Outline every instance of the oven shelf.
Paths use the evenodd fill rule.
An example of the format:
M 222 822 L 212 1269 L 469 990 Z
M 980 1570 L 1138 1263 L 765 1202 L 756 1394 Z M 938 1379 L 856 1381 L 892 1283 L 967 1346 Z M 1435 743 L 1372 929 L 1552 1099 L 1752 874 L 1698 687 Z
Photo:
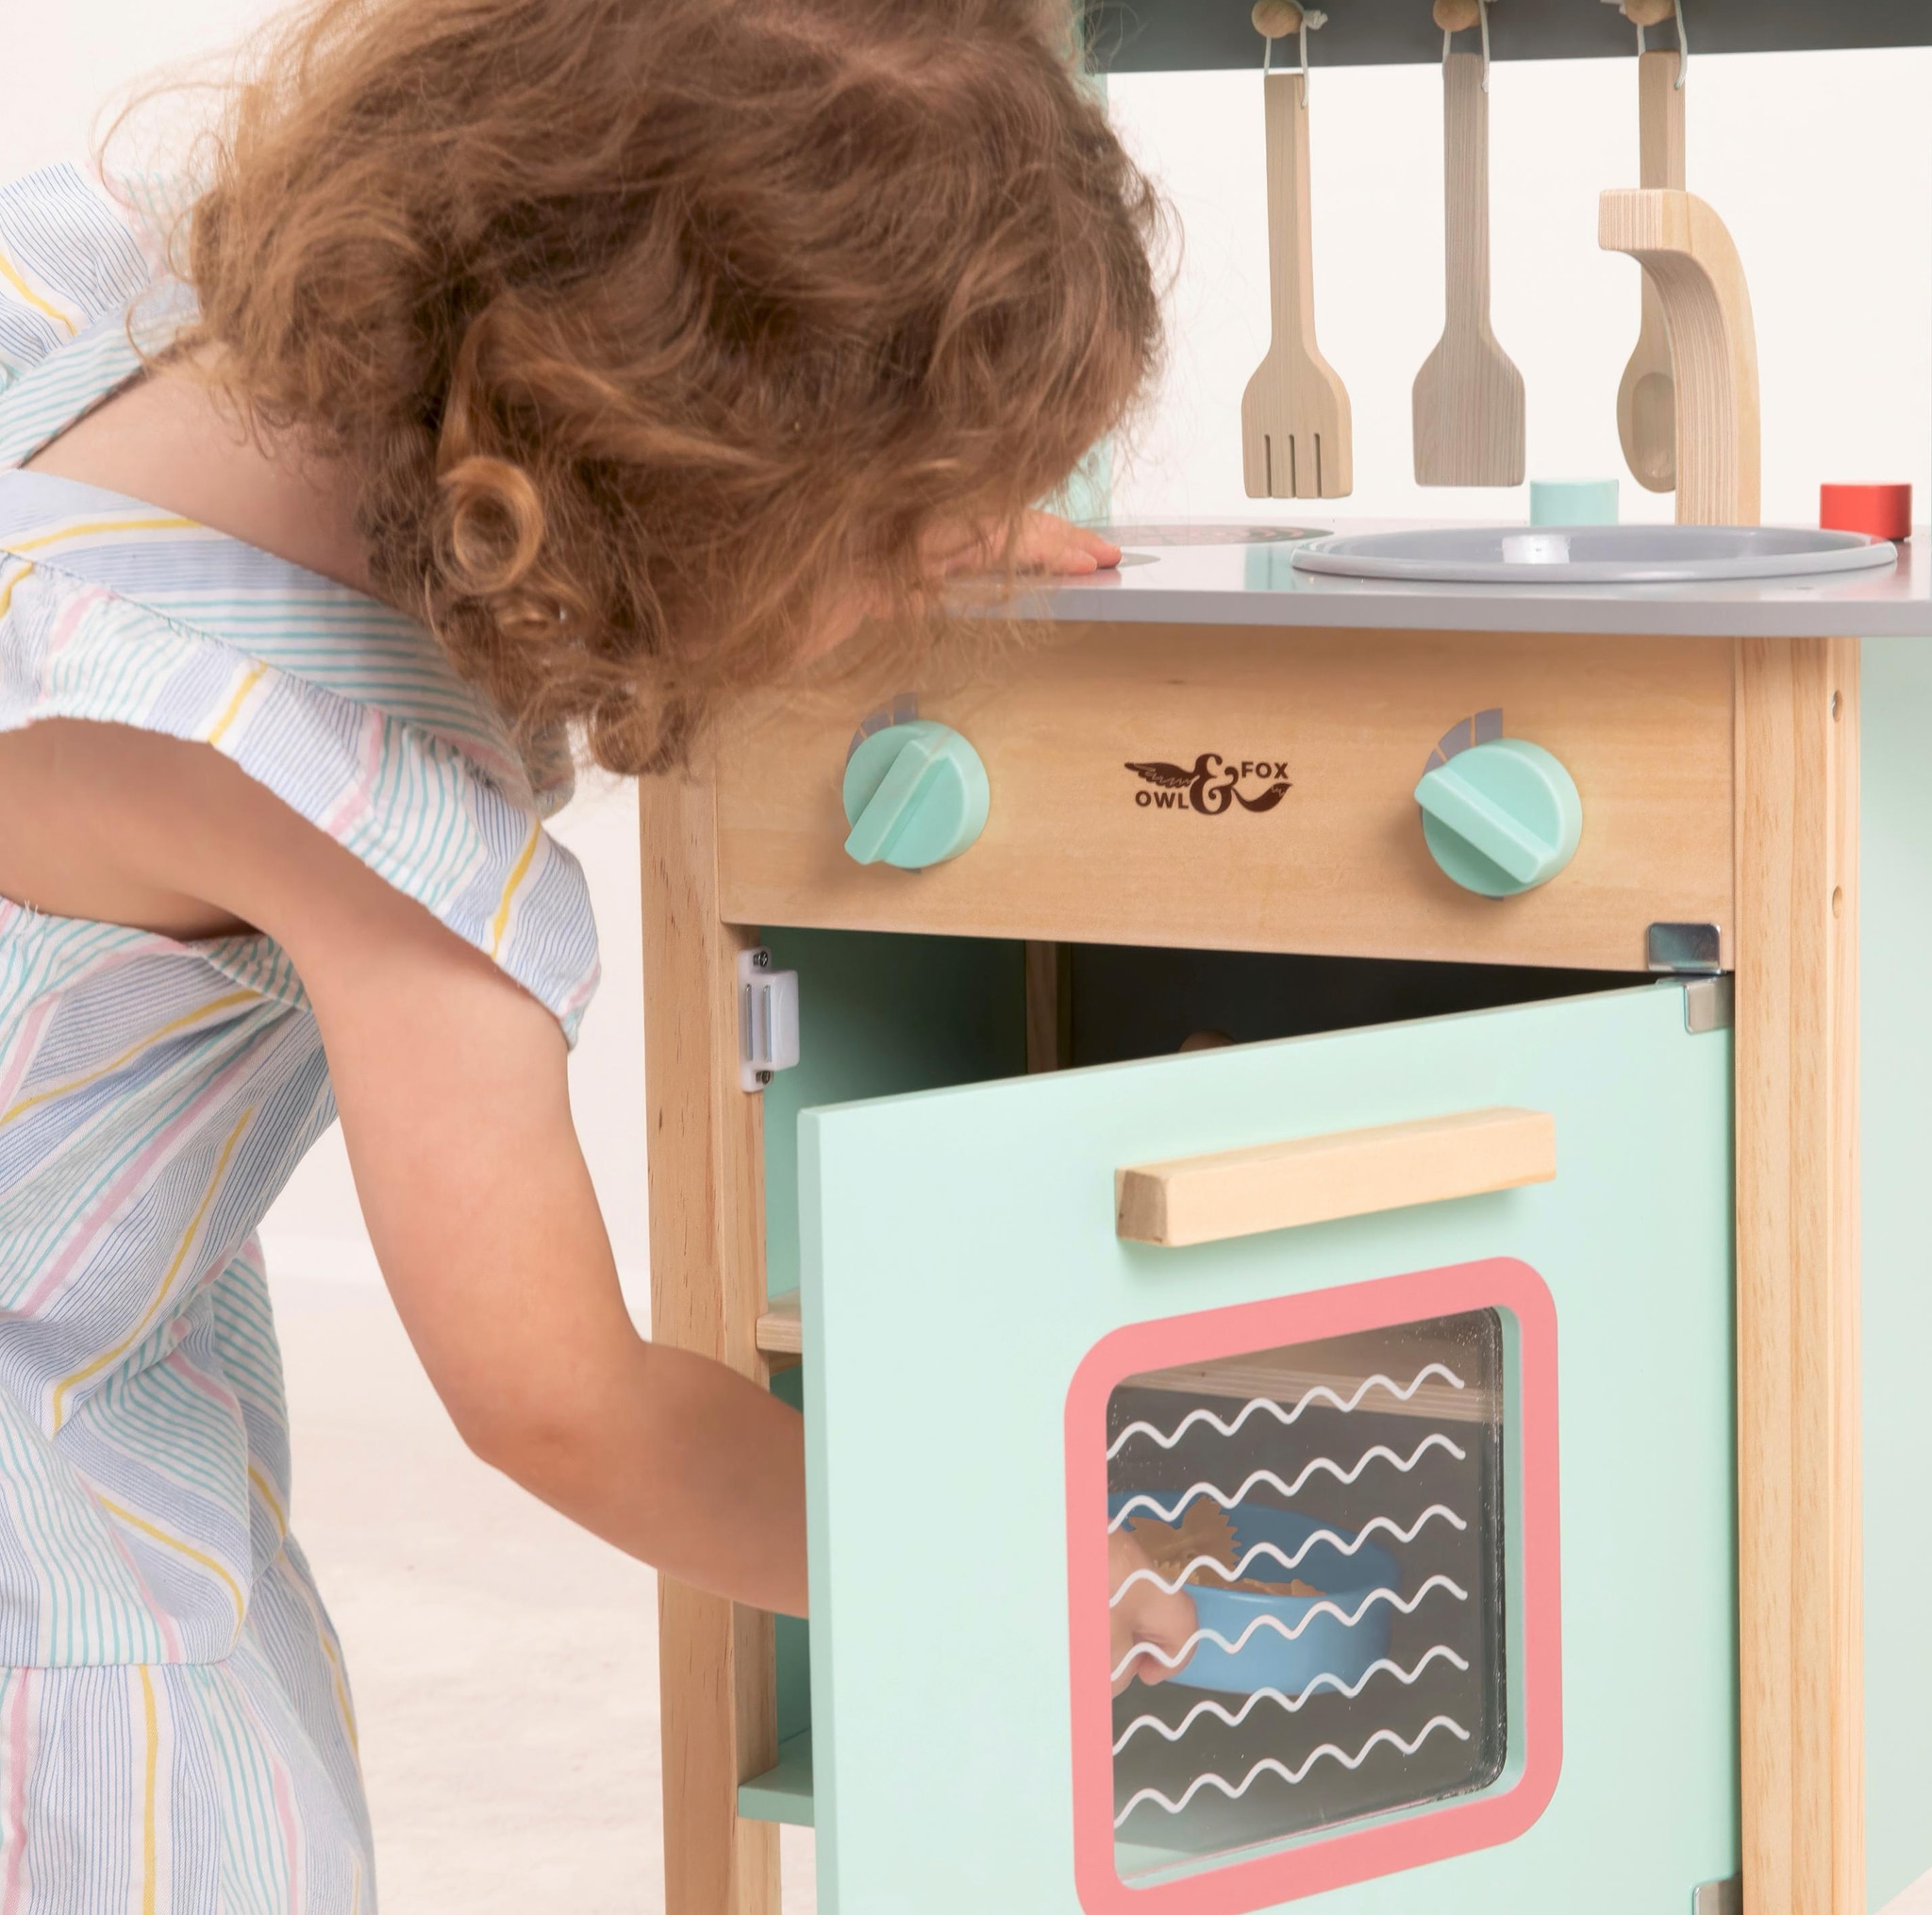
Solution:
M 803 1336 L 799 1292 L 795 1290 L 769 1299 L 766 1310 L 757 1319 L 756 1342 L 758 1350 L 768 1355 L 800 1356 L 803 1352 Z
M 778 1763 L 772 1769 L 740 1785 L 738 1795 L 738 1814 L 745 1819 L 808 1827 L 814 1825 L 812 1736 L 808 1729 L 780 1743 Z

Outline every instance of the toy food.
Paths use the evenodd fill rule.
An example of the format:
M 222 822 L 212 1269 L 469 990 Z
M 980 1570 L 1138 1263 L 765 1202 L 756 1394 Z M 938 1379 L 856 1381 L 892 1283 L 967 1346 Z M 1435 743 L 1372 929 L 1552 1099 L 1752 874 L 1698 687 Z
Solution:
M 1278 1596 L 1317 1598 L 1325 1592 L 1296 1577 L 1283 1583 L 1232 1575 L 1241 1558 L 1234 1531 L 1226 1513 L 1205 1495 L 1187 1507 L 1177 1526 L 1150 1518 L 1133 1518 L 1128 1526 L 1162 1580 L 1171 1580 L 1192 1561 L 1198 1565 L 1185 1579 L 1191 1584 Z M 1208 1557 L 1221 1574 L 1197 1561 Z

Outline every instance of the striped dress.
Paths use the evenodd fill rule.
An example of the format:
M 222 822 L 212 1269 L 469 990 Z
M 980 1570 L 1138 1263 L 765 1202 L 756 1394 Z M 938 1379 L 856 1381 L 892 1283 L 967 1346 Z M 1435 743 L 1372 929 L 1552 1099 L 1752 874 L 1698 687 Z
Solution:
M 258 935 L 192 942 L 38 912 L 29 899 L 0 899 L 0 1915 L 344 1915 L 376 1907 L 350 1693 L 339 1646 L 290 1525 L 289 1439 L 278 1353 L 256 1228 L 298 1161 L 335 1116 L 319 1029 L 286 956 Z M 34 452 L 137 370 L 127 315 L 146 311 L 157 259 L 145 230 L 74 168 L 55 168 L 0 191 L 0 731 L 52 718 L 108 721 L 211 745 L 504 968 L 574 1032 L 596 981 L 595 931 L 580 871 L 539 822 L 567 795 L 567 775 L 537 787 L 499 722 L 419 626 L 347 590 L 188 521 L 125 498 L 18 469 Z

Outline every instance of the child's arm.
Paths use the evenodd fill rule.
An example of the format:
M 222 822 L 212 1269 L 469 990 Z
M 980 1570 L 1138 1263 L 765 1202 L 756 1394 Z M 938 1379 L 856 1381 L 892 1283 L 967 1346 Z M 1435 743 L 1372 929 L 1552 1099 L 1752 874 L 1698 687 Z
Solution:
M 568 1109 L 563 1039 L 553 1017 L 491 963 L 209 748 L 104 724 L 57 724 L 31 732 L 36 812 L 55 850 L 42 908 L 87 916 L 118 915 L 100 901 L 165 898 L 186 932 L 195 908 L 267 930 L 286 948 L 315 1006 L 361 1202 L 382 1268 L 419 1356 L 464 1439 L 478 1455 L 578 1523 L 675 1576 L 759 1607 L 803 1614 L 806 1604 L 802 1421 L 766 1391 L 708 1359 L 648 1344 L 634 1333 Z
M 282 909 L 276 928 L 316 1006 L 364 1215 L 389 1285 L 419 1356 L 467 1443 L 482 1457 L 576 1522 L 675 1576 L 760 1607 L 803 1615 L 806 1603 L 802 1420 L 765 1390 L 710 1360 L 641 1340 L 632 1327 L 568 1105 L 563 1040 L 554 1019 L 491 962 L 342 854 L 347 870 Z

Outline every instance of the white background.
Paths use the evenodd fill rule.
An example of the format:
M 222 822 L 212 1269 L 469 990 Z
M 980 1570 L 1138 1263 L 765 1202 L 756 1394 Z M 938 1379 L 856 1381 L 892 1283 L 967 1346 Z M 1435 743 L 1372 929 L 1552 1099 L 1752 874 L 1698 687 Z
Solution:
M 1737 239 L 1751 279 L 1763 380 L 1766 517 L 1812 522 L 1821 480 L 1905 479 L 1932 479 L 1932 50 L 1781 57 L 1693 57 L 1687 101 L 1689 184 L 1719 208 Z M 1613 397 L 1637 327 L 1638 268 L 1595 247 L 1596 192 L 1637 179 L 1635 62 L 1592 60 L 1497 66 L 1491 91 L 1494 327 L 1528 381 L 1529 472 L 1552 477 L 1619 474 Z M 1441 84 L 1433 68 L 1322 70 L 1318 33 L 1311 96 L 1318 335 L 1354 398 L 1357 492 L 1347 508 L 1366 515 L 1522 516 L 1522 493 L 1421 491 L 1410 482 L 1409 387 L 1441 325 Z M 1172 193 L 1183 235 L 1173 295 L 1173 350 L 1163 385 L 1117 482 L 1116 508 L 1127 516 L 1252 514 L 1240 484 L 1239 393 L 1265 346 L 1267 305 L 1259 67 L 1255 73 L 1117 77 L 1110 88 L 1114 115 L 1137 153 Z M 84 157 L 98 108 L 133 77 L 222 46 L 272 11 L 257 0 L 16 0 L 8 9 L 9 110 L 0 125 L 0 178 L 55 157 Z M 605 941 L 607 979 L 573 1069 L 579 1121 L 621 1262 L 635 1293 L 645 1265 L 635 833 L 627 792 L 607 789 L 578 801 L 562 831 L 590 869 Z M 286 1273 L 369 1271 L 344 1167 L 333 1140 L 319 1149 L 274 1216 L 270 1250 Z M 1624 480 L 1625 516 L 1669 516 L 1671 503 Z
M 266 1230 L 289 1343 L 308 1540 L 352 1650 L 387 1892 L 424 1915 L 495 1915 L 536 1906 L 608 1910 L 658 1907 L 649 1577 L 481 1473 L 455 1443 L 378 1293 L 304 1279 L 376 1279 L 337 1137 L 329 1137 L 299 1174 Z M 1688 102 L 1690 181 L 1729 222 L 1751 278 L 1761 353 L 1767 517 L 1811 520 L 1821 479 L 1912 479 L 1925 486 L 1932 434 L 1931 51 L 1809 57 L 1694 59 Z M 1491 92 L 1495 329 L 1528 380 L 1530 473 L 1558 477 L 1618 474 L 1614 391 L 1637 327 L 1638 269 L 1594 247 L 1597 190 L 1636 183 L 1635 65 L 1597 61 L 1498 67 Z M 1321 72 L 1319 34 L 1311 105 L 1320 341 L 1354 396 L 1357 492 L 1349 508 L 1363 515 L 1522 516 L 1521 494 L 1421 492 L 1409 482 L 1409 386 L 1441 325 L 1439 78 L 1430 68 Z M 1117 123 L 1172 194 L 1185 234 L 1174 290 L 1172 362 L 1116 491 L 1124 516 L 1255 514 L 1240 488 L 1239 394 L 1265 345 L 1267 302 L 1259 77 L 1244 73 L 1118 78 L 1110 93 Z M 256 0 L 13 0 L 5 8 L 10 97 L 0 125 L 0 182 L 49 158 L 86 157 L 96 109 L 135 76 L 224 45 L 271 10 Z M 572 1067 L 576 1116 L 629 1292 L 641 1305 L 646 1266 L 637 842 L 630 791 L 610 783 L 581 795 L 560 831 L 586 862 L 603 932 L 607 979 Z M 809 1840 L 788 1831 L 786 1907 L 811 1908 Z M 523 1816 L 502 1816 L 504 1752 L 513 1745 Z M 1671 506 L 1624 482 L 1625 516 L 1667 516 Z

